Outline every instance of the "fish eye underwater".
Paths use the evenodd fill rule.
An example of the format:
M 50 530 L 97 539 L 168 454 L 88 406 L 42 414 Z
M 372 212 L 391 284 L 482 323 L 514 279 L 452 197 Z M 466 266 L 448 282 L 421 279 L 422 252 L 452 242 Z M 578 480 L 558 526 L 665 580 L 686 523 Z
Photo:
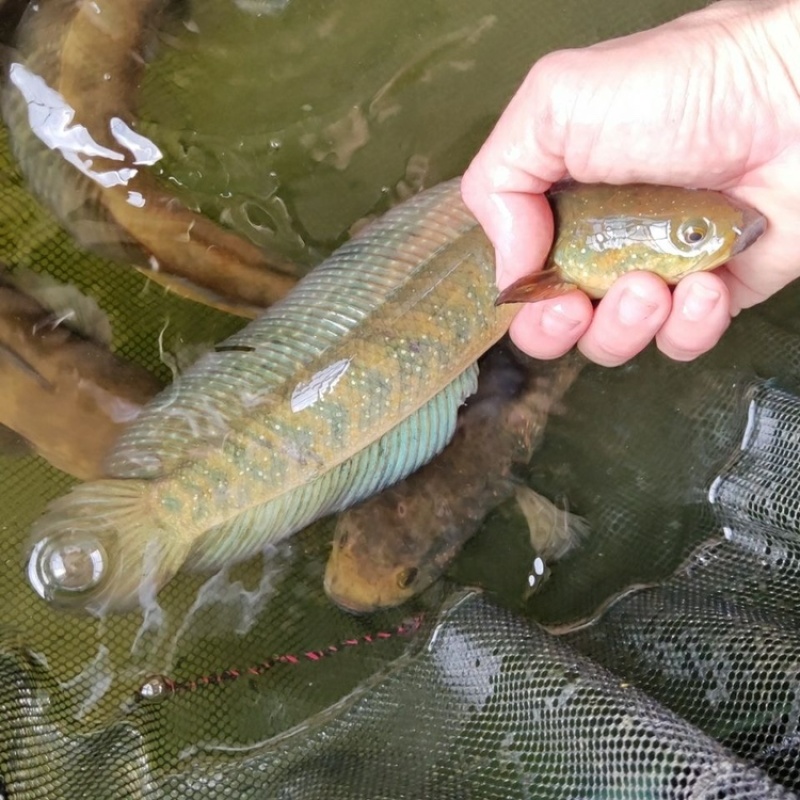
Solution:
M 759 241 L 770 223 L 764 213 L 721 191 L 650 184 L 557 183 L 546 194 L 556 225 L 544 267 L 498 292 L 493 245 L 461 198 L 460 176 L 526 69 L 533 34 L 544 52 L 642 28 L 678 14 L 674 2 L 617 0 L 613 10 L 568 0 L 558 14 L 539 3 L 361 0 L 340 6 L 319 0 L 51 0 L 33 3 L 0 0 L 0 41 L 5 46 L 0 153 L 0 341 L 0 438 L 9 601 L 0 621 L 0 790 L 3 796 L 172 798 L 541 797 L 657 796 L 784 797 L 800 788 L 796 738 L 797 578 L 800 415 L 800 288 L 794 285 L 736 318 L 715 351 L 689 364 L 674 363 L 651 347 L 622 368 L 604 370 L 574 350 L 549 362 L 526 356 L 507 336 L 518 307 L 579 290 L 598 301 L 625 273 L 648 270 L 672 287 L 691 273 L 715 270 Z

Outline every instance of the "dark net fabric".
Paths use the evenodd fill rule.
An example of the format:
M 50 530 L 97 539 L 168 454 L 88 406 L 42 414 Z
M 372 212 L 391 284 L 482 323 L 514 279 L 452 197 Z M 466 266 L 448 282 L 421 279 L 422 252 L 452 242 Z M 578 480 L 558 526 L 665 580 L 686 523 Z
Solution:
M 127 718 L 92 734 L 78 736 L 51 722 L 61 711 L 57 691 L 34 658 L 7 649 L 1 664 L 6 679 L 1 700 L 8 715 L 4 760 L 13 765 L 14 782 L 6 787 L 13 797 L 73 797 L 78 791 L 96 797 L 301 797 L 305 798 L 400 797 L 568 798 L 577 796 L 707 798 L 789 796 L 785 790 L 707 735 L 554 637 L 474 593 L 453 594 L 432 628 L 404 654 L 336 704 L 276 738 L 248 748 L 203 747 L 182 756 L 167 770 L 153 758 L 172 714 L 161 710 L 175 698 L 156 708 L 136 707 Z
M 566 637 L 585 654 L 599 660 L 744 757 L 760 765 L 787 786 L 800 787 L 798 771 L 800 716 L 800 632 L 798 626 L 798 442 L 800 431 L 800 399 L 770 384 L 758 384 L 748 390 L 747 425 L 741 447 L 712 486 L 709 495 L 723 525 L 724 534 L 699 547 L 674 577 L 663 584 L 640 590 L 615 602 L 597 623 Z
M 335 521 L 323 521 L 247 562 L 211 575 L 180 574 L 165 588 L 154 611 L 95 618 L 54 610 L 31 590 L 23 567 L 28 531 L 47 503 L 76 482 L 35 455 L 0 457 L 0 524 L 3 602 L 0 606 L 0 796 L 17 799 L 416 798 L 786 798 L 800 786 L 800 637 L 798 623 L 800 384 L 800 289 L 792 286 L 765 305 L 740 314 L 715 352 L 693 364 L 672 364 L 652 350 L 618 371 L 587 367 L 550 423 L 542 447 L 518 478 L 586 519 L 591 531 L 531 598 L 524 589 L 533 554 L 521 513 L 512 499 L 493 511 L 445 580 L 402 608 L 362 617 L 347 616 L 328 600 L 321 584 Z M 330 4 L 321 0 L 199 0 L 178 7 L 145 74 L 141 129 L 164 149 L 163 174 L 201 209 L 247 236 L 312 261 L 347 236 L 350 225 L 414 191 L 463 170 L 505 101 L 536 55 L 658 23 L 699 3 L 568 0 L 562 3 L 440 0 Z M 175 364 L 240 327 L 243 321 L 171 295 L 130 270 L 81 251 L 27 190 L 3 135 L 0 139 L 0 261 L 48 274 L 92 296 L 111 320 L 114 352 L 169 382 Z M 254 113 L 269 104 L 274 126 L 227 132 L 221 104 L 242 84 L 268 87 L 268 99 L 230 104 Z M 223 54 L 241 46 L 246 64 L 231 83 Z M 12 369 L 4 373 L 0 393 L 20 392 Z M 4 43 L 14 26 L 0 18 Z M 249 63 L 261 51 L 274 62 Z

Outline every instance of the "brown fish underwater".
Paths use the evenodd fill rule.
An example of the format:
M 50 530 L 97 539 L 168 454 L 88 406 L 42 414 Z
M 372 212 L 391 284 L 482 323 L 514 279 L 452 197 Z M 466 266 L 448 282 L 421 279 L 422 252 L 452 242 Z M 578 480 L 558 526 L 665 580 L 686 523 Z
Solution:
M 461 199 L 458 179 L 422 192 L 374 222 L 298 283 L 295 289 L 256 320 L 197 361 L 174 384 L 149 403 L 121 439 L 108 464 L 111 479 L 86 483 L 53 503 L 35 526 L 28 574 L 33 587 L 46 599 L 98 613 L 154 601 L 155 593 L 183 567 L 207 570 L 248 557 L 326 514 L 339 511 L 402 479 L 440 452 L 454 434 L 458 407 L 476 390 L 477 358 L 506 333 L 515 309 L 496 305 L 493 248 Z M 623 199 L 629 191 L 645 203 L 646 217 L 637 217 L 629 200 L 621 212 L 595 188 L 575 185 L 553 194 L 556 206 L 580 205 L 577 218 L 563 213 L 548 263 L 559 265 L 562 252 L 585 248 L 585 230 L 626 229 L 632 233 L 625 247 L 616 239 L 606 261 L 623 261 L 635 249 L 639 264 L 647 266 L 649 253 L 659 274 L 714 268 L 755 238 L 764 226 L 763 217 L 717 193 L 653 187 L 605 187 L 606 196 Z M 706 220 L 709 234 L 695 241 L 673 243 L 672 231 L 699 217 Z M 639 235 L 643 224 L 652 232 L 655 219 L 669 240 Z M 593 192 L 594 204 L 580 202 L 584 191 Z
M 551 503 L 514 478 L 513 467 L 527 465 L 543 436 L 547 420 L 586 362 L 575 353 L 553 362 L 537 362 L 501 344 L 489 351 L 480 362 L 479 388 L 460 411 L 455 435 L 444 451 L 421 469 L 390 488 L 343 513 L 337 522 L 331 554 L 326 568 L 324 584 L 327 595 L 346 611 L 364 613 L 400 604 L 427 588 L 447 569 L 465 543 L 475 534 L 490 511 L 516 494 L 530 525 L 531 538 L 538 555 L 544 562 L 560 556 L 580 538 L 585 527 L 581 519 L 555 509 Z M 543 521 L 531 519 L 538 509 L 553 509 L 553 518 Z
M 296 282 L 298 269 L 278 252 L 266 253 L 250 242 L 189 209 L 155 179 L 150 168 L 162 158 L 158 146 L 136 131 L 136 100 L 149 46 L 169 3 L 165 0 L 49 0 L 30 4 L 18 28 L 14 50 L 9 58 L 1 105 L 15 155 L 33 193 L 48 206 L 81 245 L 110 258 L 135 265 L 149 277 L 181 295 L 251 318 L 288 292 Z
M 84 480 L 101 477 L 104 473 L 104 463 L 114 443 L 147 402 L 163 387 L 145 370 L 114 355 L 110 349 L 111 330 L 107 320 L 96 304 L 71 287 L 60 284 L 46 276 L 17 271 L 13 276 L 0 271 L 0 425 L 16 433 L 27 445 L 57 468 Z

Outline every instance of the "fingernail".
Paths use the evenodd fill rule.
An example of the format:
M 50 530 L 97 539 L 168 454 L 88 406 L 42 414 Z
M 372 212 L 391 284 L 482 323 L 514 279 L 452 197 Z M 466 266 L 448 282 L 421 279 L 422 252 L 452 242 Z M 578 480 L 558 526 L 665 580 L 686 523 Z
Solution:
M 631 290 L 625 289 L 620 298 L 618 305 L 618 317 L 623 324 L 630 326 L 636 325 L 648 319 L 657 308 L 657 304 L 649 302 Z
M 575 329 L 580 324 L 580 320 L 575 319 L 566 314 L 562 305 L 558 304 L 548 306 L 543 310 L 540 323 L 543 331 L 549 336 L 554 337 L 559 337 Z
M 709 315 L 713 310 L 720 298 L 720 294 L 717 290 L 701 285 L 696 284 L 691 286 L 682 305 L 681 312 L 684 318 L 690 321 L 699 321 Z

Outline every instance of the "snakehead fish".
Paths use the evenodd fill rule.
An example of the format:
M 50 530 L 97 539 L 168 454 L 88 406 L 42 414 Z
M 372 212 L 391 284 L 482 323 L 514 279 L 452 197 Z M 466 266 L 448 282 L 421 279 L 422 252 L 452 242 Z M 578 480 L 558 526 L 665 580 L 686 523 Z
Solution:
M 86 483 L 54 503 L 34 528 L 28 575 L 33 586 L 43 597 L 98 613 L 146 602 L 184 565 L 207 570 L 248 556 L 325 514 L 340 510 L 403 478 L 439 452 L 453 435 L 458 407 L 476 388 L 478 357 L 505 333 L 515 310 L 509 306 L 496 306 L 493 248 L 461 200 L 458 179 L 421 193 L 374 222 L 303 279 L 289 295 L 193 365 L 143 410 L 113 452 L 107 473 L 114 479 Z M 680 196 L 692 215 L 704 201 L 722 238 L 717 257 L 722 262 L 748 230 L 740 207 L 718 194 L 670 189 L 663 215 L 677 217 Z M 562 248 L 576 237 L 575 228 L 560 227 L 549 261 L 557 263 Z M 570 203 L 580 187 L 557 194 L 557 203 Z M 632 242 L 643 258 L 652 242 Z M 615 217 L 609 205 L 597 212 Z
M 168 3 L 164 0 L 50 0 L 30 4 L 17 31 L 16 49 L 9 59 L 2 111 L 10 133 L 14 153 L 32 191 L 45 203 L 82 246 L 109 257 L 136 265 L 152 279 L 185 296 L 252 318 L 294 286 L 294 267 L 276 253 L 266 254 L 249 242 L 187 208 L 157 182 L 148 169 L 162 158 L 158 146 L 136 131 L 135 101 L 145 62 L 145 52 Z

